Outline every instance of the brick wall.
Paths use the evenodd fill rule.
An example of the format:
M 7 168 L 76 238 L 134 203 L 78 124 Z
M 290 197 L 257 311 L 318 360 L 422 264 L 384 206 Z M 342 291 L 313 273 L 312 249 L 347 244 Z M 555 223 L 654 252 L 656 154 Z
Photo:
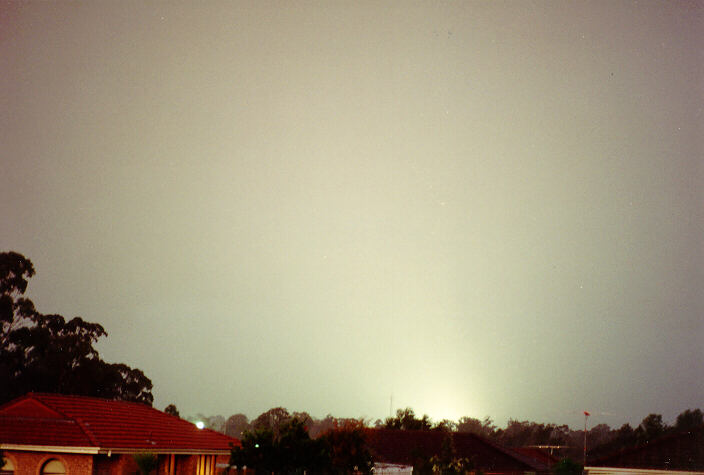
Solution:
M 90 475 L 93 471 L 93 456 L 89 455 L 69 454 L 52 454 L 37 452 L 12 451 L 4 450 L 3 453 L 5 457 L 11 459 L 15 467 L 15 475 L 38 475 L 42 466 L 51 459 L 57 459 L 65 466 L 67 475 Z
M 227 464 L 229 463 L 230 455 L 218 455 L 216 458 L 216 463 L 217 465 L 222 464 Z M 215 473 L 218 474 L 225 472 L 221 469 L 216 469 Z
M 178 475 L 191 475 L 196 474 L 197 468 L 197 456 L 179 455 L 176 462 L 176 469 L 175 473 Z
M 3 455 L 12 461 L 15 467 L 15 475 L 38 475 L 42 466 L 51 459 L 57 459 L 65 465 L 67 475 L 126 475 L 138 473 L 138 468 L 132 456 L 128 454 L 98 455 L 58 454 L 52 454 L 37 452 L 10 451 L 4 450 Z M 199 455 L 176 455 L 174 459 L 176 463 L 174 475 L 194 475 L 197 471 Z M 159 465 L 156 473 L 160 475 L 168 475 L 168 455 L 159 455 Z M 229 456 L 217 456 L 217 463 L 227 463 Z M 222 471 L 213 469 L 214 473 L 218 474 Z
M 106 455 L 96 455 L 94 461 L 95 475 L 106 475 L 121 474 L 125 475 L 138 473 L 138 468 L 132 456 L 123 454 L 122 455 L 114 454 L 109 457 Z

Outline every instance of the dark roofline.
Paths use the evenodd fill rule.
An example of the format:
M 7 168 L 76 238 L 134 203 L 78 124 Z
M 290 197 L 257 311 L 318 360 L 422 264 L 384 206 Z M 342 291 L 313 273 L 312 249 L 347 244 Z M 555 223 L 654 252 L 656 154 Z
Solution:
M 374 428 L 369 428 L 364 430 L 373 437 L 376 434 L 386 434 L 403 433 L 406 435 L 417 434 L 432 435 L 439 438 L 443 438 L 448 435 L 452 438 L 454 444 L 458 443 L 458 439 L 467 438 L 472 439 L 477 443 L 488 447 L 525 466 L 528 471 L 544 472 L 549 470 L 549 467 L 543 463 L 530 457 L 521 454 L 509 448 L 500 445 L 474 433 L 466 432 L 450 432 L 435 430 L 414 430 L 392 429 L 382 428 L 378 429 Z

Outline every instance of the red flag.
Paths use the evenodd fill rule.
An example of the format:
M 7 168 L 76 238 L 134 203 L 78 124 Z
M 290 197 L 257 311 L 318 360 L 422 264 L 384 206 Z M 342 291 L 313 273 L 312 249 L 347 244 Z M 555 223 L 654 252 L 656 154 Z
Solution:
M 584 411 L 584 415 L 586 416 L 590 416 L 590 413 L 586 411 Z

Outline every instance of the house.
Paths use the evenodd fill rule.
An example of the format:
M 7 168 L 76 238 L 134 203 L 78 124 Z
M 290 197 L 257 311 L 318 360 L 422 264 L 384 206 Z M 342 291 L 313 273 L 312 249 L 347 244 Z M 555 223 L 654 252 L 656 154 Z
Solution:
M 617 474 L 654 473 L 658 471 L 677 471 L 689 473 L 704 473 L 704 425 L 697 428 L 683 432 L 669 434 L 650 441 L 640 446 L 619 451 L 601 458 L 592 463 L 585 471 L 593 475 L 603 475 L 609 473 Z
M 133 455 L 148 452 L 157 456 L 158 466 L 156 473 L 166 475 L 188 474 L 213 475 L 217 464 L 227 463 L 232 446 L 240 445 L 238 440 L 220 433 L 206 429 L 198 429 L 194 424 L 139 403 L 101 399 L 91 397 L 30 393 L 0 406 L 0 447 L 6 462 L 0 473 L 27 474 L 121 474 L 138 473 Z
M 512 450 L 522 455 L 536 460 L 551 468 L 561 460 L 551 452 L 553 449 L 558 450 L 565 448 L 565 446 L 527 446 L 525 447 L 520 447 L 512 448 Z
M 477 470 L 494 473 L 548 472 L 548 467 L 544 463 L 489 441 L 477 435 L 469 433 L 456 433 L 433 430 L 412 430 L 368 429 L 367 434 L 367 442 L 374 458 L 377 463 L 409 467 L 426 463 L 432 456 L 441 456 L 450 446 L 453 458 L 468 458 Z

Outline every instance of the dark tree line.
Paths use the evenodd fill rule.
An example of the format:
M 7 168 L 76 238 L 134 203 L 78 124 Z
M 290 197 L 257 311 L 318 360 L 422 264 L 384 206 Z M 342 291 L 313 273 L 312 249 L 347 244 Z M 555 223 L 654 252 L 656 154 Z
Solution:
M 207 428 L 241 439 L 247 431 L 251 432 L 259 429 L 266 428 L 277 430 L 281 423 L 290 419 L 295 418 L 303 422 L 311 438 L 316 438 L 332 429 L 350 425 L 364 424 L 361 420 L 350 418 L 338 418 L 328 415 L 321 419 L 314 418 L 306 412 L 296 412 L 290 413 L 286 408 L 278 407 L 267 411 L 250 421 L 246 415 L 241 413 L 235 414 L 226 419 L 222 415 L 208 416 L 198 414 L 187 418 L 192 421 L 201 420 Z M 175 410 L 175 406 L 169 405 L 174 407 L 169 410 Z
M 369 423 L 353 419 L 339 419 L 329 415 L 322 419 L 313 418 L 306 412 L 289 413 L 285 408 L 277 407 L 263 413 L 251 421 L 243 414 L 236 414 L 226 419 L 221 416 L 208 417 L 198 416 L 208 427 L 243 440 L 243 449 L 232 456 L 234 465 L 260 466 L 257 458 L 272 460 L 286 472 L 291 468 L 283 460 L 304 460 L 308 471 L 321 471 L 312 469 L 328 462 L 326 458 L 333 447 L 344 447 L 342 441 L 357 448 L 355 453 L 365 454 L 359 438 L 338 430 L 351 427 L 359 429 L 370 427 L 400 430 L 426 430 L 473 433 L 507 447 L 544 446 L 562 447 L 553 451 L 554 456 L 567 460 L 558 469 L 570 474 L 577 465 L 567 459 L 581 461 L 584 439 L 584 430 L 574 430 L 565 425 L 549 424 L 510 419 L 504 428 L 497 427 L 489 416 L 482 420 L 470 417 L 462 417 L 458 421 L 442 420 L 434 423 L 427 415 L 417 416 L 411 408 L 398 409 L 395 416 Z M 626 424 L 614 430 L 606 424 L 599 424 L 587 430 L 588 460 L 592 461 L 616 451 L 640 445 L 667 434 L 699 428 L 704 424 L 704 415 L 700 409 L 688 409 L 680 414 L 672 426 L 667 425 L 660 414 L 650 414 L 635 427 Z M 471 461 L 456 458 L 452 454 L 452 447 L 448 446 L 436 458 L 427 460 L 426 465 L 448 473 L 455 469 L 471 467 Z M 291 450 L 300 450 L 298 458 L 291 456 Z M 261 470 L 270 470 L 270 466 L 262 465 Z M 362 462 L 355 460 L 355 467 Z M 342 461 L 337 467 L 346 466 Z M 337 454 L 346 452 L 338 449 Z M 296 439 L 296 444 L 288 443 Z
M 507 447 L 544 446 L 558 446 L 563 448 L 556 450 L 556 455 L 581 460 L 584 440 L 584 430 L 571 430 L 567 425 L 547 424 L 509 419 L 505 428 L 497 428 L 489 417 L 483 420 L 467 417 L 463 417 L 456 422 L 445 420 L 433 423 L 427 415 L 418 418 L 411 408 L 397 410 L 396 416 L 387 418 L 384 422 L 377 421 L 376 427 L 404 430 L 438 430 L 474 433 Z M 617 429 L 612 429 L 606 424 L 595 425 L 587 431 L 588 459 L 594 460 L 616 451 L 644 444 L 667 434 L 686 431 L 704 426 L 704 415 L 700 409 L 688 409 L 679 414 L 673 426 L 667 425 L 660 414 L 651 414 L 645 417 L 635 429 L 627 423 Z
M 284 473 L 288 474 L 317 473 L 370 473 L 373 465 L 372 457 L 366 445 L 364 430 L 364 425 L 360 422 L 348 423 L 334 426 L 320 434 L 315 438 L 311 437 L 305 416 L 291 415 L 284 408 L 275 408 L 263 414 L 252 422 L 250 428 L 243 431 L 241 439 L 242 446 L 233 449 L 230 461 L 232 467 L 253 469 L 258 473 Z
M 699 428 L 704 425 L 704 413 L 699 409 L 688 409 L 679 414 L 673 426 L 667 425 L 660 414 L 651 414 L 644 418 L 638 426 L 634 428 L 627 424 L 622 425 L 619 429 L 606 431 L 600 440 L 601 444 L 595 444 L 589 452 L 590 458 L 596 459 L 622 449 L 642 445 L 667 434 L 684 432 Z M 588 439 L 591 432 L 588 433 Z
M 0 404 L 31 391 L 81 395 L 135 401 L 152 405 L 152 383 L 141 370 L 117 363 L 109 363 L 101 359 L 94 345 L 100 338 L 108 336 L 101 324 L 87 322 L 78 316 L 68 320 L 58 314 L 42 314 L 37 311 L 32 301 L 24 296 L 30 278 L 36 273 L 31 260 L 16 252 L 2 252 L 0 259 Z

